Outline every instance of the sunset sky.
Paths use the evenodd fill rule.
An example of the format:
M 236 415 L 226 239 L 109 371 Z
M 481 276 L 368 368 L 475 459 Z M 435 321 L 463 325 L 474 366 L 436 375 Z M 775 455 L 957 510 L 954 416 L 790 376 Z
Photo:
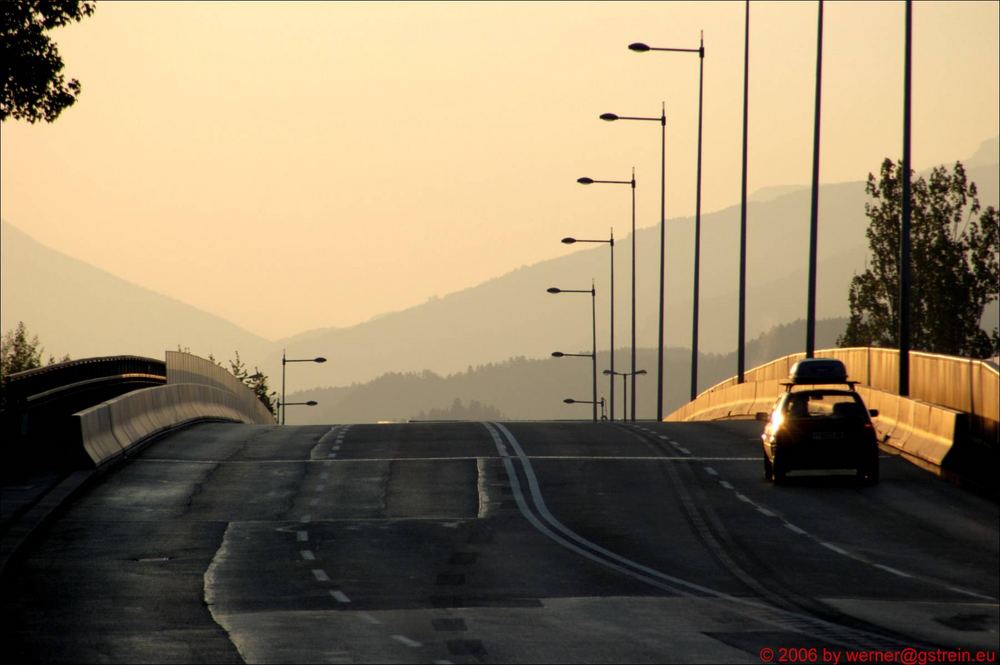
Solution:
M 601 112 L 652 116 L 667 108 L 667 217 L 694 213 L 698 67 L 696 54 L 630 53 L 628 42 L 693 49 L 705 30 L 704 212 L 737 205 L 740 194 L 744 6 L 743 2 L 639 3 L 99 3 L 95 15 L 53 33 L 66 64 L 65 74 L 82 82 L 81 98 L 52 124 L 7 121 L 2 125 L 2 217 L 43 243 L 134 282 L 222 316 L 268 339 L 320 327 L 345 326 L 480 283 L 526 264 L 568 253 L 562 236 L 627 235 L 628 188 L 581 188 L 575 178 L 627 179 L 634 164 L 639 182 L 639 226 L 659 223 L 659 127 L 653 123 L 602 123 Z M 825 6 L 821 181 L 863 180 L 885 158 L 901 155 L 903 2 L 828 2 Z M 983 141 L 1000 134 L 1000 3 L 916 2 L 914 9 L 914 168 L 970 157 Z M 749 190 L 810 182 L 817 3 L 752 2 L 750 32 Z

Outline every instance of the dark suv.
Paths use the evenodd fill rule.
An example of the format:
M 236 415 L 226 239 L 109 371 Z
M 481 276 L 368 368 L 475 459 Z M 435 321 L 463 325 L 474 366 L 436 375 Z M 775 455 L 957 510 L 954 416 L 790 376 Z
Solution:
M 789 471 L 803 469 L 855 469 L 859 479 L 866 484 L 876 484 L 879 478 L 878 445 L 871 417 L 879 415 L 877 410 L 868 410 L 851 382 L 847 380 L 846 369 L 841 361 L 826 359 L 810 359 L 797 362 L 793 367 L 789 381 L 785 382 L 786 392 L 779 397 L 770 414 L 763 412 L 755 414 L 758 420 L 767 422 L 762 437 L 765 479 L 781 482 Z M 829 387 L 841 383 L 846 389 Z

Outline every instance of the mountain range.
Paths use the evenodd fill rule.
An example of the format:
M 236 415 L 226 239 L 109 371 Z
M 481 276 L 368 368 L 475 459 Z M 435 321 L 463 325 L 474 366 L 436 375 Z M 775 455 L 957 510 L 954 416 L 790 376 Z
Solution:
M 590 304 L 584 294 L 546 294 L 546 287 L 589 289 L 593 279 L 597 293 L 599 349 L 609 349 L 608 308 L 609 249 L 605 246 L 581 250 L 559 244 L 559 239 L 580 229 L 552 228 L 553 259 L 520 268 L 487 282 L 349 327 L 314 330 L 282 340 L 267 340 L 209 313 L 118 278 L 98 268 L 49 249 L 4 220 L 0 234 L 0 327 L 8 331 L 22 319 L 41 339 L 48 353 L 77 357 L 131 353 L 161 357 L 165 349 L 188 348 L 194 353 L 228 360 L 237 349 L 244 360 L 273 377 L 279 376 L 282 349 L 295 359 L 323 355 L 330 361 L 322 366 L 296 366 L 289 374 L 289 390 L 367 382 L 388 372 L 454 374 L 479 365 L 505 362 L 514 357 L 542 358 L 554 351 L 589 352 L 591 344 Z M 789 185 L 758 191 L 748 204 L 747 340 L 805 315 L 810 188 Z M 817 317 L 836 318 L 847 316 L 847 290 L 852 275 L 864 269 L 867 253 L 864 181 L 823 185 L 820 191 Z M 699 343 L 702 353 L 724 355 L 736 347 L 739 205 L 702 215 Z M 690 350 L 691 328 L 694 219 L 684 217 L 667 219 L 665 346 Z M 637 348 L 656 348 L 659 225 L 636 230 Z M 617 363 L 624 361 L 629 343 L 631 235 L 619 232 L 615 245 L 615 343 Z M 982 205 L 997 205 L 1000 176 L 997 139 L 992 139 L 965 163 L 969 177 L 977 184 Z M 710 385 L 707 372 L 699 387 Z

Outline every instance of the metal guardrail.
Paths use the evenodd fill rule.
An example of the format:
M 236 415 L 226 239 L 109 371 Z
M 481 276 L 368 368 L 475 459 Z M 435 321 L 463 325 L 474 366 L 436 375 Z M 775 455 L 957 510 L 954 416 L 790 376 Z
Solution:
M 62 390 L 71 390 L 74 386 L 87 384 L 103 379 L 128 378 L 147 378 L 149 383 L 165 383 L 167 377 L 165 361 L 146 357 L 125 355 L 121 356 L 99 357 L 73 360 L 12 374 L 5 378 L 4 392 L 7 404 L 13 407 L 24 404 L 46 395 L 50 396 Z

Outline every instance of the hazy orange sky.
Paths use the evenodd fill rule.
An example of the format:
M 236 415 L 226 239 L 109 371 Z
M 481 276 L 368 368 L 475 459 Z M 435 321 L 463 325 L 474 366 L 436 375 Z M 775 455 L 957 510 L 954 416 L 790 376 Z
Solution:
M 81 98 L 52 125 L 8 121 L 2 125 L 2 217 L 51 247 L 223 317 L 271 339 L 325 326 L 345 326 L 485 281 L 522 265 L 567 253 L 562 236 L 627 235 L 628 188 L 582 188 L 575 178 L 626 179 L 634 164 L 639 182 L 639 227 L 659 221 L 659 127 L 653 123 L 602 123 L 598 114 L 658 115 L 662 99 L 667 104 L 667 216 L 691 215 L 694 211 L 698 56 L 629 52 L 625 45 L 640 40 L 655 46 L 696 47 L 702 29 L 706 44 L 703 213 L 739 203 L 744 3 L 115 3 L 99 3 L 94 17 L 53 32 L 70 76 L 83 82 Z M 901 155 L 903 2 L 827 2 L 825 8 L 821 178 L 824 183 L 864 179 L 887 156 Z M 914 167 L 919 169 L 971 155 L 981 142 L 1000 133 L 998 2 L 916 2 L 914 9 Z M 755 2 L 751 4 L 749 189 L 810 182 L 817 3 Z

